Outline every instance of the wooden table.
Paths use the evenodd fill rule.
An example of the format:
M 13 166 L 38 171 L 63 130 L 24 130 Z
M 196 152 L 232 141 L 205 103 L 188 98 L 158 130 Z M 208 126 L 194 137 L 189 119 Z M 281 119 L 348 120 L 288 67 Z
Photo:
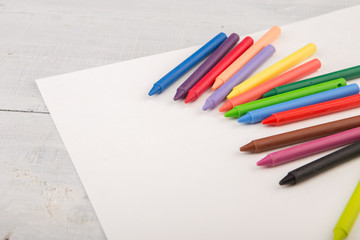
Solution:
M 119 0 L 2 0 L 0 4 L 0 191 L 0 240 L 57 239 L 61 240 L 84 239 L 106 239 L 87 196 L 38 90 L 33 80 L 40 78 L 69 72 L 201 44 L 220 31 L 243 34 L 266 29 L 274 25 L 282 25 L 359 4 L 360 0 L 303 0 L 289 1 L 261 0 L 257 1 L 245 0 L 227 0 L 223 1 L 205 0 L 193 1 L 189 0 L 177 1 L 157 0 L 147 1 L 133 0 L 129 1 Z

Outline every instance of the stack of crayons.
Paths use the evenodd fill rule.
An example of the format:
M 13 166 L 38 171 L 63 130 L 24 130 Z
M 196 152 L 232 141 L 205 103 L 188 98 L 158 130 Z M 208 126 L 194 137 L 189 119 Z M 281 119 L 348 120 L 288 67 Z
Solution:
M 197 64 L 206 59 L 177 89 L 174 100 L 184 99 L 185 103 L 196 101 L 206 91 L 210 88 L 214 91 L 204 102 L 203 111 L 213 109 L 226 100 L 219 110 L 226 117 L 237 118 L 237 122 L 251 124 L 260 122 L 265 125 L 277 126 L 350 109 L 360 107 L 360 100 L 359 87 L 356 83 L 347 85 L 347 81 L 360 77 L 360 65 L 303 80 L 297 81 L 318 70 L 321 66 L 321 62 L 316 58 L 297 66 L 316 52 L 316 45 L 310 43 L 257 74 L 250 76 L 274 54 L 276 50 L 272 43 L 277 39 L 281 32 L 280 27 L 274 26 L 256 42 L 248 36 L 237 44 L 240 38 L 235 32 L 228 37 L 223 32 L 216 36 L 154 84 L 149 96 L 161 93 Z M 343 148 L 309 163 L 290 172 L 278 183 L 282 185 L 294 185 L 356 157 L 360 155 L 360 115 L 344 119 L 326 123 L 276 135 L 254 140 L 239 149 L 242 151 L 257 153 L 291 145 L 293 146 L 271 153 L 256 163 L 259 166 L 272 167 L 342 146 Z M 360 182 L 349 203 L 334 230 L 334 239 L 342 239 L 346 237 L 360 210 Z

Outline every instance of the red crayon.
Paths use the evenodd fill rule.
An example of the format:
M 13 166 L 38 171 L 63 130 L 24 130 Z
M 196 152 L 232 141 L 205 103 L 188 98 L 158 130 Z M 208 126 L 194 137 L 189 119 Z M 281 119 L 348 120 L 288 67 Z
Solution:
M 360 94 L 350 96 L 320 103 L 303 107 L 282 112 L 275 113 L 261 122 L 264 124 L 271 125 L 276 125 L 276 126 L 294 122 L 303 120 L 315 117 L 350 109 L 360 107 Z
M 190 89 L 185 100 L 185 103 L 191 102 L 196 100 L 200 96 L 213 84 L 217 76 L 219 75 L 231 64 L 249 48 L 253 43 L 253 39 L 251 37 L 247 37 L 243 40 L 234 48 L 218 63 L 197 83 Z

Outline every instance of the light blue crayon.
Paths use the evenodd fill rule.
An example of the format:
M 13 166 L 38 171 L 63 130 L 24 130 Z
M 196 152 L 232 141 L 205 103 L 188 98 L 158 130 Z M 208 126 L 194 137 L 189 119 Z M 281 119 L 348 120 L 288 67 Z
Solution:
M 311 95 L 296 99 L 277 104 L 262 108 L 250 111 L 246 114 L 238 119 L 237 121 L 243 123 L 255 123 L 260 122 L 265 119 L 271 116 L 272 114 L 289 110 L 302 107 L 336 99 L 357 94 L 359 93 L 359 87 L 356 83 L 326 91 Z
M 217 49 L 222 42 L 227 39 L 226 34 L 221 32 L 194 53 L 189 57 L 182 62 L 177 66 L 158 81 L 154 85 L 148 94 L 150 96 L 161 93 L 178 79 L 206 57 L 212 52 Z

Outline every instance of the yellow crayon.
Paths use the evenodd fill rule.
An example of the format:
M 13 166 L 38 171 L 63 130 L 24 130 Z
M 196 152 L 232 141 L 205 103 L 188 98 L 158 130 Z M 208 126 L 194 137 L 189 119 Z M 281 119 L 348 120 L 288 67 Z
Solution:
M 255 87 L 271 79 L 299 63 L 312 55 L 316 52 L 316 44 L 311 43 L 295 52 L 276 63 L 250 78 L 233 88 L 232 92 L 227 96 L 227 100 L 234 97 Z
M 350 199 L 343 212 L 334 229 L 334 235 L 333 239 L 336 240 L 341 240 L 346 238 L 350 231 L 360 211 L 360 181 Z

